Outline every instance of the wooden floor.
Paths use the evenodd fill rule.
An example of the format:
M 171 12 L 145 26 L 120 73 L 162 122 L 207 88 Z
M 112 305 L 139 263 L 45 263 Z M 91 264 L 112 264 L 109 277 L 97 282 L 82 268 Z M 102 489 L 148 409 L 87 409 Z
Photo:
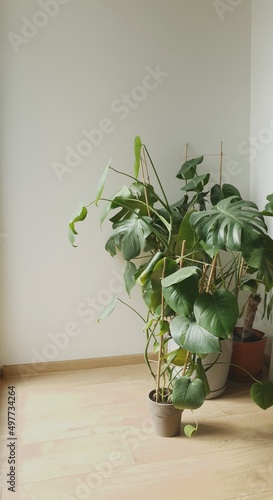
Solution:
M 230 382 L 225 395 L 218 399 L 206 401 L 203 407 L 194 413 L 199 421 L 199 432 L 189 440 L 183 434 L 174 438 L 161 438 L 154 435 L 147 409 L 146 395 L 152 384 L 145 365 L 127 366 L 86 370 L 6 380 L 2 380 L 0 386 L 1 405 L 0 420 L 1 469 L 0 484 L 0 500 L 73 500 L 77 499 L 126 500 L 182 500 L 273 499 L 273 408 L 263 412 L 250 401 L 248 386 Z M 9 492 L 7 488 L 8 457 L 7 438 L 7 388 L 11 385 L 16 387 L 16 472 L 17 480 L 16 493 Z M 184 411 L 183 424 L 193 422 L 191 413 Z

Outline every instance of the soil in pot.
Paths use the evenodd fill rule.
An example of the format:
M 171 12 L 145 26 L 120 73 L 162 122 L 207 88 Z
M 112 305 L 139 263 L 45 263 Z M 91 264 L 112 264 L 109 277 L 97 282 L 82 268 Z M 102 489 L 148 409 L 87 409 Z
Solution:
M 152 423 L 155 434 L 164 437 L 172 437 L 177 435 L 180 433 L 181 425 L 182 410 L 175 408 L 173 404 L 169 403 L 160 403 L 155 401 L 155 390 L 152 390 L 148 395 L 148 403 L 149 407 L 152 417 Z
M 238 331 L 237 327 L 234 332 L 234 337 L 230 371 L 229 372 L 229 378 L 244 382 L 248 382 L 252 380 L 250 376 L 246 372 L 241 369 L 242 368 L 251 374 L 253 377 L 258 378 L 262 375 L 262 368 L 266 343 L 266 338 L 263 332 L 254 329 L 252 336 L 247 342 L 240 342 L 236 334 Z

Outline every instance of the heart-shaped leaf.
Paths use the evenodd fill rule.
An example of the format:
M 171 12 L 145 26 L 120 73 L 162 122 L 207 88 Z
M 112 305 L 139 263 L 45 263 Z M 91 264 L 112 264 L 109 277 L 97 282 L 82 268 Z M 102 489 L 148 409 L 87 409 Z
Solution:
M 237 302 L 232 293 L 227 290 L 220 289 L 215 291 L 213 294 L 205 293 L 200 294 L 197 298 L 194 305 L 194 313 L 198 324 L 206 330 L 219 337 L 227 338 L 231 335 L 239 316 L 239 310 Z
M 197 426 L 194 426 L 190 424 L 187 424 L 184 428 L 184 434 L 189 438 L 191 438 L 194 433 L 196 433 L 197 429 Z
M 172 402 L 175 407 L 183 410 L 187 409 L 194 410 L 202 406 L 204 402 L 206 396 L 203 382 L 199 379 L 190 380 L 192 379 L 187 376 L 183 376 L 175 380 L 173 387 L 172 398 Z
M 195 300 L 198 294 L 198 282 L 194 276 L 190 276 L 190 277 L 182 281 L 167 287 L 164 287 L 163 284 L 164 280 L 162 280 L 163 293 L 165 301 L 166 301 L 170 308 L 178 314 L 189 317 L 192 313 Z M 166 280 L 173 277 L 171 274 Z
M 218 338 L 207 331 L 200 326 L 192 319 L 180 316 L 176 316 L 170 323 L 170 329 L 171 335 L 175 342 L 181 347 L 190 351 L 194 353 L 201 354 L 206 354 L 214 352 L 220 352 L 220 343 Z
M 189 221 L 190 214 L 194 212 L 192 211 L 188 213 L 186 213 L 186 214 L 183 218 L 180 225 L 178 235 L 179 239 L 182 243 L 183 239 L 186 243 L 186 247 L 187 249 L 191 249 L 195 247 L 198 238 L 192 226 Z
M 273 383 L 269 381 L 266 381 L 262 382 L 255 382 L 252 386 L 250 391 L 251 397 L 256 404 L 261 408 L 265 410 L 272 406 L 273 404 Z

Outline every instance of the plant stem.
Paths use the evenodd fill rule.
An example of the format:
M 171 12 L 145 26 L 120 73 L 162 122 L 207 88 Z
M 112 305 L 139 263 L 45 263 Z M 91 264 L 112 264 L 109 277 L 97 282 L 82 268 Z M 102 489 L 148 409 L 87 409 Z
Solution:
M 143 150 L 144 152 L 143 158 L 141 155 L 140 157 L 141 171 L 144 188 L 145 202 L 146 202 L 147 212 L 149 217 L 151 216 L 149 204 L 148 200 L 147 185 L 149 182 L 149 178 L 148 169 L 145 156 L 145 150 Z M 147 178 L 147 182 L 146 182 L 145 178 L 145 174 L 146 172 Z M 145 166 L 145 172 L 144 171 L 143 162 Z
M 186 371 L 188 362 L 190 355 L 190 351 L 187 351 L 187 352 L 183 368 L 182 376 L 184 376 Z
M 117 300 L 118 300 L 123 304 L 127 306 L 127 307 L 133 311 L 141 318 L 144 323 L 146 323 L 146 320 L 145 319 L 140 313 L 127 303 L 118 297 L 117 296 Z
M 235 290 L 236 298 L 237 300 L 238 296 L 240 289 L 240 283 L 243 272 L 244 264 L 244 258 L 242 258 L 241 261 L 239 271 L 237 278 L 236 291 Z
M 206 289 L 206 292 L 210 292 L 209 291 L 213 277 L 213 275 L 214 273 L 217 260 L 217 254 L 216 254 L 213 259 L 212 263 L 209 277 Z
M 163 351 L 164 339 L 164 335 L 160 335 L 159 349 L 158 354 L 157 378 L 156 385 L 156 402 L 160 401 L 159 400 L 160 382 L 161 362 Z M 163 322 L 164 318 L 164 304 L 163 287 L 161 290 L 161 319 Z M 162 280 L 165 276 L 166 258 L 164 258 L 163 263 L 162 276 Z
M 223 141 L 221 141 L 220 154 L 220 175 L 219 184 L 221 188 L 222 186 L 222 179 L 223 163 Z
M 168 240 L 166 240 L 159 231 L 157 231 L 155 227 L 150 224 L 145 217 L 141 216 L 135 209 L 131 209 L 126 203 L 122 203 L 119 199 L 118 205 L 123 208 L 127 209 L 131 214 L 134 214 L 146 224 L 157 237 L 162 244 L 164 245 L 165 249 L 167 249 L 169 244 L 169 241 L 171 236 L 171 232 L 169 231 L 169 227 L 166 227 L 166 222 L 165 226 L 169 233 Z M 153 207 L 149 206 L 151 211 L 160 218 L 160 216 L 156 210 Z M 105 198 L 102 198 L 99 200 L 109 202 L 113 202 L 113 200 Z M 131 201 L 135 202 L 136 200 L 137 199 L 132 198 L 127 198 L 126 201 Z M 146 208 L 146 203 L 141 201 L 142 200 L 137 200 L 138 202 L 140 204 L 145 206 Z M 167 226 L 170 226 L 169 222 Z M 114 207 L 117 208 L 119 207 Z
M 156 380 L 156 376 L 152 369 L 150 361 L 148 357 L 148 351 L 150 343 L 152 337 L 154 337 L 154 329 L 152 329 L 150 330 L 150 334 L 151 335 L 147 334 L 147 340 L 144 352 L 144 359 L 147 365 L 151 375 L 152 375 L 155 380 Z
M 168 211 L 170 211 L 170 208 L 168 200 L 162 184 L 160 179 L 157 173 L 156 169 L 150 156 L 146 146 L 144 144 L 143 147 L 146 152 L 152 167 L 157 180 L 164 198 Z
M 131 175 L 118 170 L 112 167 L 110 167 L 110 170 L 120 175 L 122 175 L 131 179 L 135 182 L 137 182 L 142 185 L 143 185 L 144 188 L 144 183 L 139 180 L 133 176 Z M 153 193 L 152 189 L 148 187 L 150 186 L 146 186 L 147 190 L 157 197 L 158 202 L 160 202 L 165 209 L 166 207 L 166 210 L 170 211 L 169 203 L 168 202 L 166 198 L 166 204 L 154 191 Z M 113 200 L 108 200 L 111 201 Z M 86 206 L 88 206 L 87 204 Z
M 203 267 L 202 275 L 200 284 L 199 289 L 199 293 L 202 293 L 203 291 L 206 277 L 207 267 L 208 269 L 208 264 L 204 264 Z

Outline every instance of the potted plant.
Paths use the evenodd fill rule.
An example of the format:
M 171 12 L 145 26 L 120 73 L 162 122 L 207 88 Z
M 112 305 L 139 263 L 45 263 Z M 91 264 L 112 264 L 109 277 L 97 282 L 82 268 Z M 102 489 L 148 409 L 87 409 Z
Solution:
M 261 375 L 266 339 L 264 333 L 253 328 L 257 310 L 263 296 L 264 308 L 263 314 L 270 314 L 272 307 L 272 299 L 268 302 L 267 297 L 273 286 L 273 240 L 268 234 L 268 229 L 264 219 L 264 215 L 273 216 L 273 195 L 267 197 L 268 203 L 261 213 L 253 202 L 242 200 L 239 192 L 227 198 L 224 197 L 221 188 L 217 185 L 217 195 L 214 199 L 214 206 L 205 213 L 192 214 L 191 221 L 197 233 L 202 240 L 215 246 L 219 250 L 227 252 L 232 256 L 231 260 L 234 273 L 233 292 L 238 300 L 241 291 L 248 290 L 250 294 L 242 308 L 243 326 L 234 328 L 233 351 L 231 360 L 230 377 L 245 381 L 250 381 L 252 375 L 257 378 Z
M 149 395 L 149 404 L 157 408 L 156 412 L 170 408 L 167 412 L 173 411 L 173 407 L 179 412 L 175 430 L 158 430 L 159 435 L 175 435 L 180 431 L 181 412 L 186 409 L 195 410 L 201 406 L 210 392 L 205 369 L 202 360 L 210 353 L 221 353 L 220 340 L 231 336 L 239 314 L 237 299 L 226 285 L 228 278 L 234 275 L 234 264 L 225 269 L 220 264 L 219 248 L 198 234 L 201 223 L 191 217 L 206 212 L 207 186 L 210 177 L 208 173 L 199 175 L 196 168 L 203 162 L 203 157 L 195 158 L 184 163 L 176 177 L 183 181 L 184 196 L 174 203 L 170 203 L 153 162 L 145 145 L 136 137 L 134 145 L 135 155 L 134 175 L 118 171 L 108 164 L 99 182 L 94 200 L 86 206 L 80 205 L 69 225 L 69 239 L 74 246 L 76 232 L 75 224 L 85 219 L 91 205 L 96 206 L 101 202 L 105 203 L 100 219 L 101 224 L 107 217 L 112 224 L 112 232 L 104 247 L 113 256 L 120 252 L 125 262 L 124 281 L 128 296 L 136 283 L 140 285 L 143 299 L 147 308 L 147 316 L 143 318 L 146 341 L 144 357 L 154 381 L 154 388 Z M 273 398 L 268 396 L 273 386 L 255 380 L 251 393 L 252 398 L 264 410 L 273 404 Z M 110 173 L 125 176 L 130 182 L 109 198 L 103 197 L 105 183 Z M 115 296 L 100 317 L 105 317 L 113 311 L 119 298 Z M 186 426 L 184 430 L 189 437 L 196 430 L 197 426 Z M 149 354 L 152 349 L 158 356 L 155 368 Z M 212 199 L 220 195 L 219 188 L 211 189 Z M 148 163 L 155 181 L 151 184 Z M 233 187 L 224 188 L 235 196 Z M 175 348 L 170 348 L 171 341 L 175 341 Z

